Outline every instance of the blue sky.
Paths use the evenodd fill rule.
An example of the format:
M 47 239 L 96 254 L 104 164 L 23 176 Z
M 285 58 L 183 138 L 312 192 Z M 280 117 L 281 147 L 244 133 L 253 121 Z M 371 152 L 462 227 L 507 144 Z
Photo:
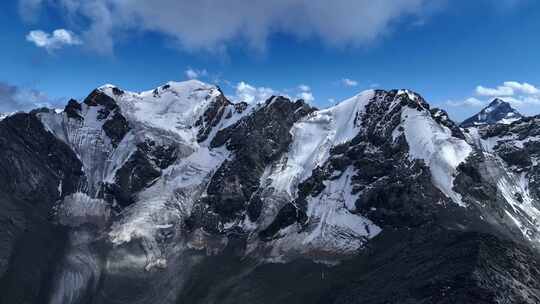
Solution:
M 147 90 L 171 80 L 183 80 L 191 77 L 217 84 L 231 97 L 263 97 L 269 94 L 283 94 L 310 99 L 315 106 L 324 107 L 369 88 L 409 88 L 423 95 L 432 105 L 444 108 L 458 121 L 477 111 L 496 96 L 506 98 L 522 112 L 530 115 L 540 113 L 540 37 L 540 1 L 524 0 L 478 0 L 474 1 L 426 0 L 337 1 L 311 0 L 242 1 L 104 0 L 19 0 L 0 3 L 0 22 L 3 32 L 0 36 L 0 111 L 24 110 L 40 104 L 57 106 L 70 97 L 83 98 L 95 87 L 108 82 L 133 91 Z

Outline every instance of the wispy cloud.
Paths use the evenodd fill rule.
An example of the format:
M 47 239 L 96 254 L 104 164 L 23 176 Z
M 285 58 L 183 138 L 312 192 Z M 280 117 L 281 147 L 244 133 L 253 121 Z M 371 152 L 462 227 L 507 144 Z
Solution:
M 43 0 L 19 0 L 19 15 L 20 13 L 22 19 L 27 22 L 35 22 L 38 16 L 39 11 L 40 7 L 43 3 Z
M 34 30 L 29 32 L 26 37 L 26 40 L 33 43 L 38 47 L 46 49 L 49 52 L 62 48 L 66 46 L 81 45 L 82 43 L 81 39 L 76 35 L 72 32 L 65 29 L 58 29 L 50 33 L 45 32 L 41 30 Z
M 197 79 L 208 76 L 208 73 L 206 69 L 198 70 L 199 69 L 187 68 L 185 72 L 185 76 L 189 79 Z
M 358 85 L 358 81 L 347 78 L 343 78 L 341 81 L 342 84 L 347 87 L 356 87 Z

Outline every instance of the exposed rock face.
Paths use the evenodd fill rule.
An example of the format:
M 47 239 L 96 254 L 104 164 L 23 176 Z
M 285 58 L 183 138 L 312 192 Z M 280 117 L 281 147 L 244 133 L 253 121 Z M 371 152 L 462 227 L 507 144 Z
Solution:
M 208 186 L 207 192 L 208 196 L 204 200 L 208 205 L 211 211 L 223 218 L 223 223 L 229 222 L 245 214 L 246 209 L 250 204 L 253 211 L 255 202 L 251 201 L 253 194 L 259 187 L 261 177 L 266 167 L 276 160 L 286 151 L 292 140 L 289 130 L 296 121 L 314 110 L 301 101 L 293 103 L 289 100 L 281 97 L 272 97 L 257 111 L 253 115 L 247 116 L 228 128 L 219 131 L 213 139 L 210 146 L 215 147 L 226 145 L 227 149 L 234 153 L 234 158 L 224 162 L 214 175 Z
M 0 253 L 1 303 L 369 303 L 538 303 L 540 296 L 538 255 L 540 203 L 538 159 L 540 151 L 540 120 L 534 116 L 505 125 L 488 119 L 462 129 L 441 109 L 432 109 L 420 95 L 406 90 L 365 91 L 329 109 L 317 110 L 302 102 L 279 97 L 251 104 L 230 102 L 219 88 L 196 81 L 172 82 L 150 91 L 134 93 L 109 85 L 94 90 L 82 103 L 70 100 L 63 113 L 41 109 L 8 117 L 0 122 L 0 217 L 2 249 Z M 504 104 L 493 104 L 498 110 L 504 110 Z
M 66 112 L 67 117 L 74 119 L 84 119 L 81 115 L 82 107 L 80 103 L 73 99 L 70 99 L 64 110 L 65 114 Z
M 498 222 L 502 225 L 508 227 L 507 231 L 530 241 L 539 239 L 538 228 L 538 190 L 537 184 L 538 169 L 536 165 L 538 157 L 538 137 L 539 133 L 537 117 L 526 117 L 509 124 L 496 124 L 467 129 L 469 140 L 476 143 L 477 148 L 472 159 L 463 165 L 458 181 L 458 186 L 463 189 L 459 191 L 474 197 L 470 200 L 481 204 L 480 211 L 485 219 L 491 222 Z M 463 182 L 460 176 L 468 176 Z M 537 247 L 535 240 L 532 245 Z
M 205 141 L 208 137 L 213 128 L 217 126 L 223 117 L 231 102 L 227 100 L 222 93 L 208 108 L 200 118 L 196 121 L 195 126 L 200 127 L 199 131 L 197 135 L 197 141 L 201 142 Z M 228 115 L 232 115 L 232 111 L 230 108 Z
M 131 155 L 124 165 L 116 171 L 114 183 L 109 185 L 104 193 L 112 195 L 113 201 L 117 202 L 120 206 L 125 207 L 135 202 L 136 199 L 134 195 L 151 185 L 155 180 L 161 176 L 162 171 L 176 161 L 178 152 L 175 146 L 159 145 L 152 141 L 147 141 L 137 144 L 137 149 Z
M 81 164 L 69 147 L 49 133 L 35 114 L 15 114 L 0 122 L 0 242 L 0 303 L 38 303 L 46 301 L 49 294 L 47 283 L 59 260 L 65 244 L 66 235 L 64 229 L 55 225 L 54 220 L 51 216 L 55 202 L 78 189 L 85 182 Z
M 483 109 L 477 114 L 465 120 L 461 123 L 461 127 L 470 127 L 500 123 L 503 124 L 508 124 L 518 120 L 523 117 L 518 111 L 512 108 L 510 104 L 501 99 L 497 98 L 490 103 L 487 107 Z
M 116 147 L 129 130 L 128 122 L 120 112 L 120 110 L 114 99 L 99 90 L 95 90 L 85 99 L 84 103 L 90 107 L 96 107 L 100 106 L 102 108 L 98 112 L 97 120 L 101 121 L 105 121 L 102 128 L 105 133 L 110 139 L 114 147 Z M 116 90 L 113 94 L 119 95 Z

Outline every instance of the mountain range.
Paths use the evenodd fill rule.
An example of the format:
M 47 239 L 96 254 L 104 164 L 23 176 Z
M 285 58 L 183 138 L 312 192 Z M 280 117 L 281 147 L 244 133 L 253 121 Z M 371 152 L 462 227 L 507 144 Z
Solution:
M 409 90 L 366 90 L 328 109 L 317 109 L 303 101 L 277 96 L 258 102 L 230 101 L 218 87 L 193 80 L 184 82 L 170 82 L 155 89 L 136 94 L 109 84 L 96 89 L 82 101 L 70 100 L 62 112 L 44 108 L 6 116 L 0 122 L 0 303 L 366 303 L 540 303 L 540 184 L 540 116 L 524 117 L 500 98 L 461 124 L 453 122 L 445 111 L 430 106 L 420 95 Z

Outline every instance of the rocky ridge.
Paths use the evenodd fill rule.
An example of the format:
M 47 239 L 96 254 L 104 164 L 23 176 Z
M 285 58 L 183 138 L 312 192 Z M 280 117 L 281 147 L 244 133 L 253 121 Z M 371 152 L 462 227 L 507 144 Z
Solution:
M 109 85 L 94 90 L 82 103 L 72 99 L 61 114 L 45 109 L 7 117 L 0 122 L 0 165 L 5 182 L 0 190 L 3 206 L 2 225 L 9 228 L 1 236 L 6 249 L 1 252 L 1 302 L 96 303 L 195 303 L 276 302 L 297 302 L 311 290 L 310 303 L 504 303 L 510 302 L 535 303 L 539 300 L 538 231 L 539 204 L 537 158 L 538 118 L 521 118 L 509 124 L 483 123 L 464 128 L 451 121 L 444 111 L 432 108 L 420 95 L 407 90 L 367 90 L 331 108 L 318 110 L 300 100 L 294 101 L 278 96 L 252 104 L 230 102 L 219 88 L 198 81 L 171 82 L 148 92 L 134 93 Z M 46 239 L 54 244 L 40 259 L 34 259 L 28 254 L 43 247 Z M 306 278 L 283 287 L 268 280 L 288 280 L 287 276 Z M 24 275 L 29 266 L 39 274 L 31 278 Z M 409 272 L 415 273 L 413 283 L 408 278 Z M 133 293 L 133 286 L 145 286 Z

